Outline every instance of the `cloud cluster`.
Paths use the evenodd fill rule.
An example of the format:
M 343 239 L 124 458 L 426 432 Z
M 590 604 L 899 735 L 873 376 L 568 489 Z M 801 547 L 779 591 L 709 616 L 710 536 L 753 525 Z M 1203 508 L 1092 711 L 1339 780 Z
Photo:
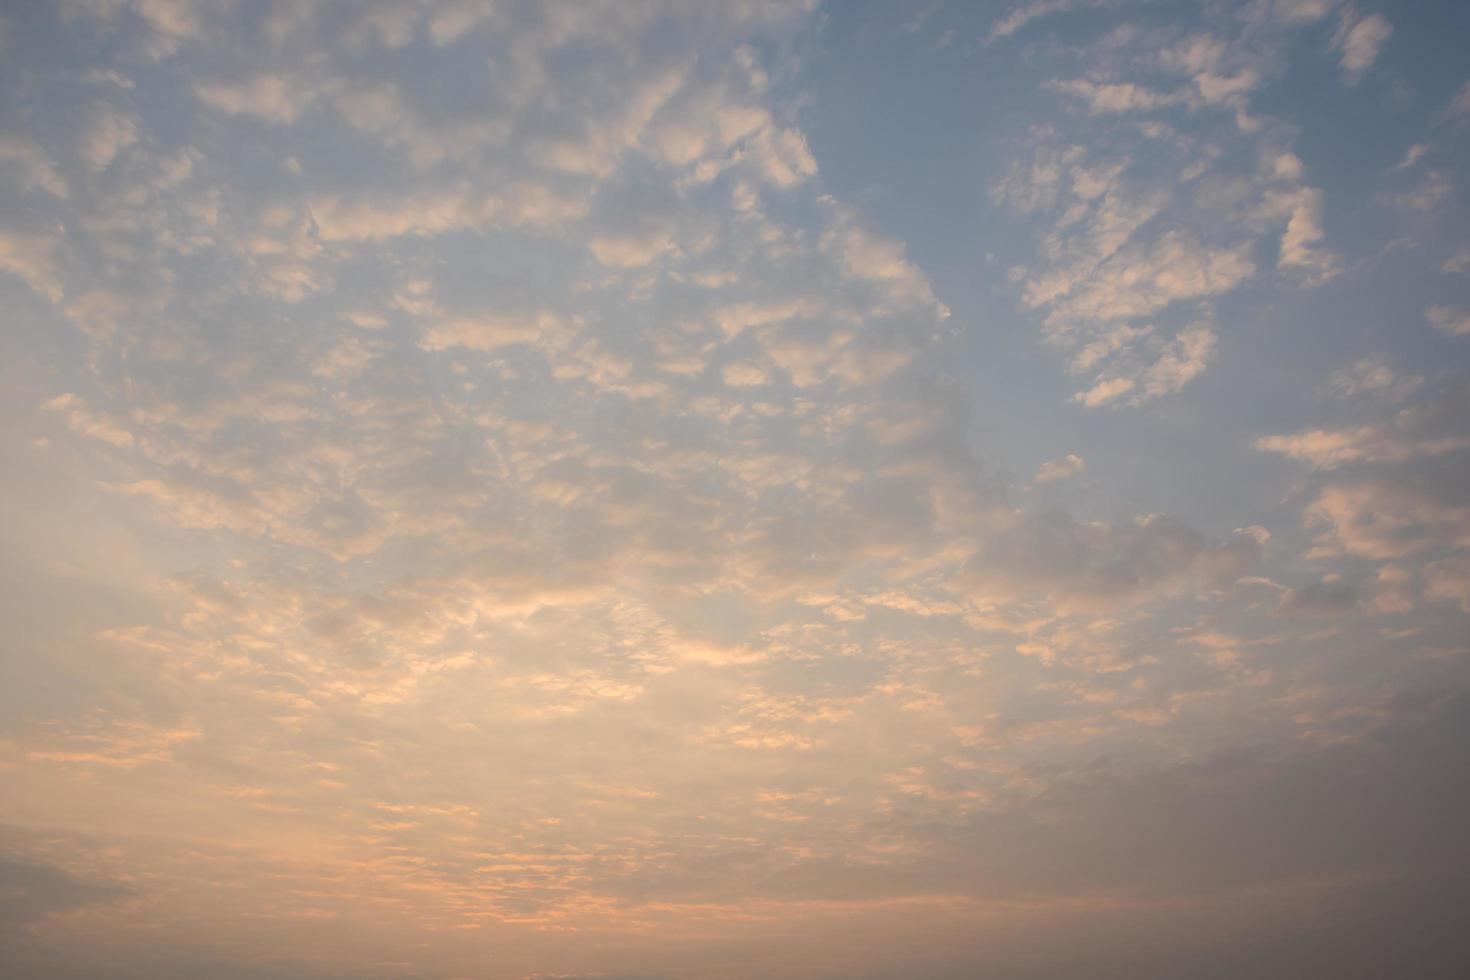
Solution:
M 1454 901 L 1463 794 L 1446 778 L 1465 727 L 1463 625 L 1470 608 L 1467 399 L 1442 368 L 1389 344 L 1315 354 L 1288 402 L 1259 379 L 1290 364 L 1240 365 L 1241 294 L 1309 304 L 1345 265 L 1309 143 L 1264 108 L 1295 41 L 1312 36 L 1335 98 L 1360 98 L 1398 52 L 1384 16 L 1319 0 L 1249 4 L 1196 17 L 1122 4 L 1039 0 L 971 25 L 993 57 L 1045 64 L 1040 113 L 1000 170 L 953 197 L 1024 229 L 1004 290 L 1059 363 L 998 363 L 1018 387 L 1046 391 L 1053 372 L 1073 379 L 1053 418 L 985 417 L 979 382 L 1006 342 L 937 256 L 961 245 L 900 239 L 813 118 L 813 48 L 847 37 L 844 11 L 811 3 L 229 3 L 125 0 L 4 13 L 0 148 L 1 448 L 20 463 L 1 474 L 0 611 L 13 637 L 0 652 L 0 965 L 30 976 L 483 977 L 970 976 L 982 958 L 1004 976 L 1175 975 L 1228 947 L 1275 970 L 1402 966 L 1402 918 Z M 1444 297 L 1412 299 L 1422 336 L 1455 348 L 1459 243 L 1449 242 Z M 1188 432 L 1202 375 L 1247 383 L 1236 418 Z M 1388 923 L 1338 956 L 1302 907 Z M 1178 484 L 1138 491 L 1126 473 L 1144 458 L 1178 462 Z M 1078 43 L 1049 40 L 1052 25 L 1106 28 Z M 900 42 L 953 10 L 893 25 Z
M 1082 406 L 1137 405 L 1179 391 L 1206 370 L 1220 341 L 1215 306 L 1271 266 L 1309 287 L 1334 277 L 1341 261 L 1325 243 L 1322 192 L 1308 182 L 1304 165 L 1292 148 L 1290 129 L 1251 107 L 1281 69 L 1279 49 L 1291 32 L 1317 17 L 1290 16 L 1279 19 L 1220 18 L 1203 28 L 1182 22 L 1117 31 L 1073 56 L 1083 74 L 1049 82 L 1047 87 L 1083 116 L 1034 128 L 1005 175 L 991 184 L 992 201 L 1042 225 L 1035 258 L 1011 269 L 1022 308 L 1039 314 L 1046 342 L 1066 355 L 1072 372 L 1088 380 L 1074 398 Z M 1351 36 L 1353 72 L 1366 69 L 1389 27 L 1376 15 L 1356 23 Z M 1059 10 L 1019 7 L 1001 26 Z

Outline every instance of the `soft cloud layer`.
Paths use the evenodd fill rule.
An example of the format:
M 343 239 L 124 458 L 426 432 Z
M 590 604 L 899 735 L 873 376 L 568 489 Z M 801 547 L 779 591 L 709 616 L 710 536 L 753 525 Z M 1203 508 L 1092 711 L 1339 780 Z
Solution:
M 1177 976 L 1208 960 L 1234 975 L 1457 976 L 1465 962 L 1464 745 L 1470 604 L 1470 453 L 1459 75 L 1426 55 L 1427 19 L 1318 0 L 1185 8 L 1050 0 L 1000 8 L 628 3 L 243 4 L 129 0 L 20 7 L 0 14 L 0 296 L 4 296 L 0 588 L 0 972 L 30 977 L 952 977 Z M 1326 119 L 1377 126 L 1361 165 Z

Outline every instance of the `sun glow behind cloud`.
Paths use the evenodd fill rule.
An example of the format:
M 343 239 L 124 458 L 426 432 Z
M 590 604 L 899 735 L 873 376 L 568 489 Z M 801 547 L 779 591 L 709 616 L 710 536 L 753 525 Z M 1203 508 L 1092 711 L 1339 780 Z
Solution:
M 1470 289 L 1463 205 L 1466 82 L 1434 57 L 1410 56 L 1436 24 L 1327 1 L 1229 4 L 1205 14 L 1164 5 L 1055 2 L 923 13 L 817 4 L 136 2 L 18 5 L 0 12 L 0 273 L 7 641 L 0 655 L 0 960 L 26 976 L 678 977 L 1179 976 L 1206 955 L 1260 976 L 1424 974 L 1470 960 L 1454 921 L 1464 909 L 1470 583 Z M 1350 163 L 1301 90 L 1376 121 L 1371 163 Z M 972 139 L 962 179 L 924 140 Z M 874 76 L 897 92 L 912 120 L 855 90 Z

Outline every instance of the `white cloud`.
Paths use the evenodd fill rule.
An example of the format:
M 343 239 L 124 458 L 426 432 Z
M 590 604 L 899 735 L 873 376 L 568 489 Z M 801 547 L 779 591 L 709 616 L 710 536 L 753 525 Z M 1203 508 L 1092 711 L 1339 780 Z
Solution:
M 1350 8 L 1344 12 L 1341 26 L 1333 41 L 1333 48 L 1340 53 L 1340 66 L 1351 77 L 1356 77 L 1367 71 L 1376 61 L 1379 54 L 1393 33 L 1392 25 L 1381 15 L 1375 13 L 1361 18 Z
M 1289 23 L 1296 22 L 1310 22 L 1321 19 L 1332 9 L 1337 0 L 1277 0 L 1273 5 L 1273 14 L 1278 18 Z
M 16 276 L 25 282 L 30 289 L 53 302 L 59 302 L 64 294 L 59 270 L 53 257 L 55 243 L 47 237 L 10 233 L 0 228 L 0 270 Z
M 1097 407 L 1111 402 L 1135 389 L 1138 384 L 1133 379 L 1116 377 L 1100 380 L 1089 390 L 1075 394 L 1073 399 L 1088 408 Z
M 992 22 L 987 34 L 987 41 L 993 41 L 1010 36 L 1036 20 L 1055 14 L 1070 11 L 1074 6 L 1073 0 L 1031 0 L 1031 2 L 1015 6 L 1005 15 Z
M 741 387 L 760 386 L 769 383 L 770 377 L 766 370 L 757 364 L 745 361 L 728 364 L 722 371 L 722 377 L 726 385 L 734 387 Z
M 1440 490 L 1379 480 L 1353 480 L 1327 485 L 1304 511 L 1308 522 L 1328 529 L 1317 541 L 1312 553 L 1320 557 L 1343 553 L 1381 560 L 1398 559 L 1423 553 L 1444 543 L 1461 549 L 1470 547 L 1470 507 L 1448 499 Z
M 1046 483 L 1069 479 L 1081 473 L 1085 468 L 1085 460 L 1074 452 L 1059 459 L 1044 463 L 1037 471 L 1033 478 L 1035 483 Z
M 446 46 L 459 40 L 470 32 L 495 19 L 497 12 L 494 7 L 466 0 L 441 4 L 430 16 L 427 23 L 429 34 L 436 45 Z
M 1413 167 L 1428 154 L 1432 147 L 1428 144 L 1412 144 L 1405 152 L 1401 160 L 1393 169 L 1398 170 L 1406 170 Z
M 1327 475 L 1304 513 L 1309 524 L 1325 528 L 1309 553 L 1320 558 L 1347 553 L 1379 560 L 1401 559 L 1443 548 L 1462 549 L 1470 546 L 1470 513 L 1458 488 L 1463 481 L 1463 466 L 1470 453 L 1470 436 L 1466 436 L 1466 389 L 1460 386 L 1432 394 L 1413 405 L 1397 410 L 1387 421 L 1333 429 L 1321 428 L 1257 439 L 1255 447 L 1307 463 Z
M 1311 282 L 1320 283 L 1336 274 L 1338 263 L 1334 255 L 1319 247 L 1325 236 L 1321 224 L 1321 193 L 1313 189 L 1303 188 L 1280 199 L 1279 205 L 1290 215 L 1281 239 L 1278 261 L 1278 267 L 1299 269 L 1308 272 Z
M 426 326 L 423 331 L 421 343 L 426 350 L 444 350 L 457 347 L 486 351 L 514 344 L 535 342 L 560 330 L 565 323 L 561 317 L 553 313 L 544 312 L 488 312 L 456 315 L 440 319 Z
M 1093 113 L 1121 113 L 1152 110 L 1184 103 L 1186 97 L 1177 93 L 1162 93 L 1128 82 L 1098 82 L 1085 79 L 1049 82 L 1051 89 L 1084 101 Z
M 580 199 L 562 196 L 540 183 L 520 183 L 507 189 L 503 196 L 456 187 L 419 195 L 396 196 L 350 201 L 334 196 L 317 198 L 310 203 L 312 214 L 323 240 L 382 242 L 395 237 L 432 235 L 457 230 L 508 226 L 553 227 L 580 217 L 586 213 L 586 203 Z
M 1398 207 L 1416 211 L 1433 211 L 1443 207 L 1453 193 L 1453 183 L 1447 175 L 1437 170 L 1424 175 L 1420 182 L 1412 189 L 1394 196 L 1393 201 Z
M 97 439 L 119 448 L 130 447 L 136 442 L 133 433 L 109 417 L 93 412 L 83 399 L 72 393 L 66 393 L 50 399 L 42 405 L 45 410 L 64 414 L 69 428 L 81 435 Z
M 0 139 L 0 160 L 12 164 L 18 171 L 23 186 L 41 188 L 56 198 L 65 198 L 68 193 L 67 184 L 58 171 L 54 163 L 41 147 L 32 141 L 15 135 L 2 135 Z
M 314 98 L 314 91 L 300 80 L 267 73 L 259 73 L 239 82 L 229 83 L 222 82 L 201 84 L 195 90 L 198 98 L 209 106 L 232 115 L 250 115 L 272 123 L 294 123 Z
M 1401 400 L 1411 394 L 1423 384 L 1424 378 L 1418 375 L 1401 375 L 1396 372 L 1386 356 L 1376 355 L 1361 359 L 1348 368 L 1334 373 L 1330 382 L 1331 389 L 1336 393 L 1345 397 L 1368 393 L 1377 393 L 1385 395 L 1395 401 Z
M 1157 360 L 1148 367 L 1143 377 L 1143 390 L 1138 397 L 1141 400 L 1175 392 L 1202 373 L 1214 354 L 1217 336 L 1206 326 L 1196 323 L 1179 332 L 1161 352 Z
M 839 209 L 839 221 L 823 235 L 822 246 L 840 257 L 843 270 L 848 276 L 882 285 L 893 302 L 901 306 L 918 305 L 935 309 L 943 319 L 949 311 L 935 299 L 930 282 L 923 272 L 908 260 L 905 249 L 901 242 L 874 233 L 860 225 L 852 214 Z
M 1335 469 L 1345 464 L 1358 462 L 1401 461 L 1420 456 L 1442 455 L 1470 448 L 1470 438 L 1445 437 L 1418 441 L 1403 441 L 1380 426 L 1365 426 L 1356 429 L 1338 430 L 1309 430 L 1287 436 L 1274 436 L 1258 439 L 1255 446 L 1262 451 L 1273 452 L 1306 462 L 1319 469 Z
M 1470 335 L 1470 314 L 1443 306 L 1436 306 L 1430 308 L 1425 314 L 1430 323 L 1438 330 L 1446 335 L 1454 337 Z
M 1457 91 L 1446 110 L 1446 114 L 1451 118 L 1470 116 L 1470 81 L 1465 81 Z
M 103 109 L 94 113 L 82 136 L 81 151 L 83 157 L 91 168 L 98 171 L 105 169 L 122 151 L 137 142 L 139 137 L 135 120 L 127 115 L 107 109 Z
M 592 238 L 588 244 L 595 257 L 604 265 L 623 268 L 645 267 L 673 247 L 673 242 L 668 233 L 654 230 L 644 234 L 605 235 Z
M 1434 458 L 1458 453 L 1470 448 L 1470 436 L 1460 431 L 1465 413 L 1463 392 L 1439 397 L 1427 404 L 1399 410 L 1386 422 L 1336 429 L 1311 429 L 1288 435 L 1262 437 L 1256 440 L 1256 449 L 1277 453 L 1308 463 L 1318 469 L 1331 470 L 1352 463 L 1397 463 L 1420 458 Z M 1381 388 L 1394 384 L 1392 380 L 1379 378 Z
M 1321 191 L 1306 184 L 1303 160 L 1273 137 L 1263 136 L 1258 119 L 1245 126 L 1246 101 L 1265 76 L 1242 48 L 1205 33 L 1190 33 L 1159 51 L 1147 51 L 1128 33 L 1115 36 L 1134 60 L 1143 59 L 1190 79 L 1195 89 L 1146 86 L 1120 76 L 1117 59 L 1098 58 L 1106 67 L 1080 80 L 1048 83 L 1053 90 L 1085 99 L 1095 112 L 1132 112 L 1147 118 L 1174 106 L 1200 111 L 1214 101 L 1234 106 L 1237 117 L 1225 127 L 1225 136 L 1261 161 L 1260 168 L 1241 174 L 1218 172 L 1221 146 L 1157 121 L 1139 125 L 1132 150 L 1101 157 L 1078 141 L 1069 143 L 1055 127 L 1037 127 L 1005 176 L 990 185 L 991 200 L 1038 220 L 1038 263 L 1011 269 L 1025 307 L 1040 312 L 1047 342 L 1068 354 L 1070 369 L 1091 379 L 1074 400 L 1083 405 L 1138 404 L 1179 391 L 1208 367 L 1217 338 L 1210 328 L 1167 327 L 1160 323 L 1205 323 L 1213 317 L 1209 304 L 1256 276 L 1267 234 L 1278 233 L 1277 268 L 1298 273 L 1304 285 L 1317 285 L 1336 275 L 1341 261 L 1326 245 Z M 1161 149 L 1171 144 L 1194 158 L 1188 167 L 1163 176 L 1147 165 Z

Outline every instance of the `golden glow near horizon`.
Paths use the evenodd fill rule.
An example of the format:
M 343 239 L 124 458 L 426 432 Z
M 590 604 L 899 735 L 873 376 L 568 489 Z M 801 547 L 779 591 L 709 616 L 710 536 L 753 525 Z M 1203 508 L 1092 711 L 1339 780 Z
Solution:
M 1250 0 L 1208 7 L 1051 0 L 996 4 L 73 1 L 0 5 L 0 534 L 0 976 L 26 978 L 745 980 L 749 978 L 1438 977 L 1469 975 L 1465 754 L 1470 738 L 1470 228 L 1464 207 L 1470 119 L 1461 6 Z

